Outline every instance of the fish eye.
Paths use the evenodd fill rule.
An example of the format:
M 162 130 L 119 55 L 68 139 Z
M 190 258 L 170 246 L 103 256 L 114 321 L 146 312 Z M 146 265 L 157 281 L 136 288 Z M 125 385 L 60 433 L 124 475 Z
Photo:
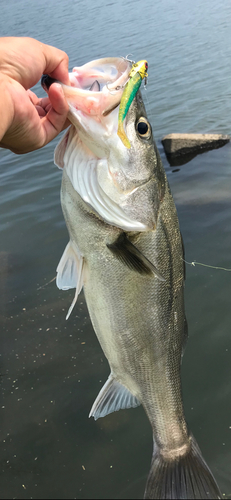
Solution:
M 136 129 L 139 135 L 143 138 L 149 138 L 151 133 L 151 128 L 149 122 L 143 117 L 139 119 L 136 125 Z

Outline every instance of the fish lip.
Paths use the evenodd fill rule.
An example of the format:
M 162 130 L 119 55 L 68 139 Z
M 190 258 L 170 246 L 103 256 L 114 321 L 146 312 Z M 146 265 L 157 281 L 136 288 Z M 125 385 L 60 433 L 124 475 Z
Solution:
M 65 96 L 69 104 L 76 103 L 75 108 L 83 112 L 87 115 L 98 115 L 105 116 L 111 112 L 120 102 L 124 87 L 129 77 L 131 66 L 131 62 L 124 58 L 118 57 L 112 58 L 104 58 L 92 61 L 82 66 L 74 68 L 72 73 L 69 74 L 71 85 L 66 85 L 53 78 L 48 75 L 43 75 L 40 83 L 47 93 L 52 84 L 57 82 L 61 84 Z M 101 90 L 97 91 L 90 91 L 91 84 L 98 79 L 102 86 Z

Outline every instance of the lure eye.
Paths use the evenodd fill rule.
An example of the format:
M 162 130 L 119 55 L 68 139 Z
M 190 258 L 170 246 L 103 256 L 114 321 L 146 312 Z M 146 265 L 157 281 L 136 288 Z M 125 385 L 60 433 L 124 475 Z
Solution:
M 151 128 L 149 123 L 144 117 L 140 118 L 136 125 L 136 129 L 140 137 L 145 138 L 149 138 L 151 134 Z

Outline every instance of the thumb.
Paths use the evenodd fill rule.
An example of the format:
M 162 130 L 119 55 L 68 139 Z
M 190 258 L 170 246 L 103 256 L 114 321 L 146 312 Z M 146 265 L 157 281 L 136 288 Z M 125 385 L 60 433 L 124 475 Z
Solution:
M 46 116 L 41 119 L 43 128 L 44 126 L 45 138 L 44 145 L 51 141 L 53 139 L 68 125 L 67 120 L 67 116 L 69 109 L 69 107 L 63 92 L 62 87 L 59 83 L 55 83 L 50 86 L 49 93 L 48 92 L 51 107 Z

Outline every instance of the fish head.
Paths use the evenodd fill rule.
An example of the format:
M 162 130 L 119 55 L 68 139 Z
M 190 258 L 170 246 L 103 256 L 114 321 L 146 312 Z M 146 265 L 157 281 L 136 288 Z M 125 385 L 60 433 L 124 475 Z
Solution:
M 122 58 L 106 58 L 94 61 L 79 68 L 74 68 L 70 76 L 71 86 L 62 85 L 64 93 L 69 105 L 69 119 L 73 125 L 68 131 L 57 147 L 55 153 L 55 163 L 60 167 L 64 167 L 74 188 L 86 203 L 106 222 L 129 231 L 144 231 L 155 226 L 157 210 L 153 210 L 153 188 L 157 195 L 156 207 L 158 204 L 158 168 L 157 151 L 154 145 L 151 126 L 148 120 L 140 91 L 136 93 L 123 123 L 124 129 L 132 147 L 128 150 L 117 135 L 119 107 L 124 88 L 128 80 L 131 67 L 130 61 Z M 46 76 L 42 83 L 46 89 L 52 82 Z

